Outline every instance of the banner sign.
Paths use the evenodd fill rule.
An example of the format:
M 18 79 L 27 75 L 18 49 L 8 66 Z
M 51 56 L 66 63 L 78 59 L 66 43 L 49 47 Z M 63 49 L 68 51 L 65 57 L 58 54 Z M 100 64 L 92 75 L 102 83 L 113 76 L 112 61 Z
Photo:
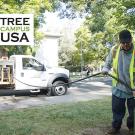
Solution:
M 33 14 L 0 14 L 0 45 L 34 45 L 34 23 L 33 23 L 34 21 Z

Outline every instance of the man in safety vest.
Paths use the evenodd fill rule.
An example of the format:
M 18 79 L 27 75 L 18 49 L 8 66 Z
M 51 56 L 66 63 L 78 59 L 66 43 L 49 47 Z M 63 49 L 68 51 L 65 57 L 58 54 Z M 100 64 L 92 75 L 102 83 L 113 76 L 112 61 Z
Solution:
M 131 87 L 131 89 L 116 80 L 113 79 L 112 82 L 112 110 L 113 114 L 112 127 L 106 134 L 107 135 L 112 135 L 116 134 L 121 131 L 120 130 L 122 124 L 122 120 L 124 117 L 126 110 L 126 104 L 127 106 L 128 112 L 129 114 L 127 120 L 127 126 L 129 130 L 129 134 L 133 135 L 134 119 L 134 114 L 135 100 L 133 96 L 133 91 L 131 90 L 135 90 L 135 46 L 134 44 L 133 46 L 131 33 L 127 30 L 122 30 L 119 34 L 119 44 L 113 47 L 112 48 L 108 56 L 107 56 L 105 64 L 102 70 L 103 75 L 104 74 L 107 74 L 112 67 L 113 71 L 113 76 L 120 79 L 121 80 L 126 84 Z

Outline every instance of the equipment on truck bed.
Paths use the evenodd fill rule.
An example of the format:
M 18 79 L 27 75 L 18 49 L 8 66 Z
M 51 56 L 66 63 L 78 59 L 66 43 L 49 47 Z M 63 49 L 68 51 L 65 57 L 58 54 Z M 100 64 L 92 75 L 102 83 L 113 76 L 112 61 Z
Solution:
M 10 60 L 7 59 L 9 58 L 5 58 L 5 57 L 1 59 L 0 60 L 0 87 L 3 88 L 1 87 L 8 88 L 6 87 L 10 88 L 9 87 L 13 88 L 14 86 L 13 76 L 14 70 L 13 72 L 14 68 L 14 62 Z

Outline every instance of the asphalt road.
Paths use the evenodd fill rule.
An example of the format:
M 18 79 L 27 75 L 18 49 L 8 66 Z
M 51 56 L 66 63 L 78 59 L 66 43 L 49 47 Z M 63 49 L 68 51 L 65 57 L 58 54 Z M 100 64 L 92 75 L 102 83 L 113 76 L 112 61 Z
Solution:
M 87 79 L 83 81 L 73 84 L 72 85 L 68 90 L 67 94 L 62 96 L 54 96 L 48 97 L 44 95 L 42 95 L 35 97 L 24 97 L 6 96 L 0 97 L 0 111 L 7 110 L 17 109 L 22 108 L 26 108 L 30 107 L 46 105 L 51 104 L 58 104 L 72 102 L 84 101 L 98 99 L 102 98 L 105 96 L 111 96 L 111 80 L 108 78 L 95 78 L 93 79 Z

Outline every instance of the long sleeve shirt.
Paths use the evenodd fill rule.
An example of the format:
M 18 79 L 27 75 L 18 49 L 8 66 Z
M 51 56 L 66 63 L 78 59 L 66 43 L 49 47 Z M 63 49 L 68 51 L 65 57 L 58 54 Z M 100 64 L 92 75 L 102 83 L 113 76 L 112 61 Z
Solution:
M 133 46 L 132 49 L 130 51 L 126 52 L 124 50 L 120 50 L 118 60 L 118 76 L 120 80 L 121 80 L 130 86 L 130 78 L 129 69 L 132 56 Z M 131 98 L 133 97 L 133 93 L 132 95 L 131 90 L 124 85 L 118 82 L 116 86 L 114 87 L 112 87 L 112 94 L 120 98 Z M 107 70 L 109 71 L 112 67 L 113 58 L 112 55 L 112 48 L 111 50 L 108 56 L 107 56 L 105 64 L 103 70 Z

